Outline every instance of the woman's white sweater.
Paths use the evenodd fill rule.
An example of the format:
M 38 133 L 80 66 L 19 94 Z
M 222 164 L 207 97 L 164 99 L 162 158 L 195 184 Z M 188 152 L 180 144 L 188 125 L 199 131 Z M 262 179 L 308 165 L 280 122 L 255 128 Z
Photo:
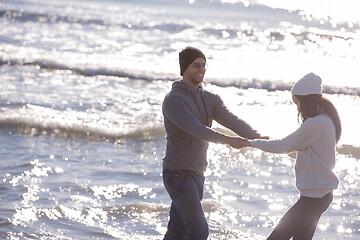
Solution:
M 330 117 L 325 114 L 321 114 L 313 118 L 309 118 L 294 132 L 285 138 L 277 140 L 256 140 L 252 141 L 251 146 L 272 153 L 289 153 L 297 150 L 296 162 L 295 166 L 296 186 L 302 196 L 320 198 L 338 187 L 339 181 L 335 174 L 332 171 L 335 165 L 335 154 L 336 136 L 335 127 Z

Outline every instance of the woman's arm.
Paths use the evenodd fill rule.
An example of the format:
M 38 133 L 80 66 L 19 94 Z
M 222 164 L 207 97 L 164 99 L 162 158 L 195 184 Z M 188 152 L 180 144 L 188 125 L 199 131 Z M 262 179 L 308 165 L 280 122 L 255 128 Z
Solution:
M 274 153 L 289 153 L 303 149 L 309 146 L 318 139 L 319 135 L 319 130 L 312 120 L 313 119 L 308 119 L 294 132 L 286 137 L 282 139 L 276 140 L 254 140 L 250 142 L 250 146 L 253 147 L 258 148 L 264 151 Z

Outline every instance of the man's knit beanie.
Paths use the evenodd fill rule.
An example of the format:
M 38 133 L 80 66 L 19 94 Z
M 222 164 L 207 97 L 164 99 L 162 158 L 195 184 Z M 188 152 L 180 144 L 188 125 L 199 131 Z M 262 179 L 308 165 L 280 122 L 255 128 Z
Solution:
M 322 93 L 322 79 L 318 76 L 313 73 L 309 73 L 302 78 L 297 82 L 294 85 L 291 90 L 292 94 L 295 95 L 299 95 L 303 96 L 313 94 L 317 94 L 321 95 Z
M 192 47 L 188 46 L 179 53 L 180 74 L 182 77 L 183 75 L 183 74 L 191 63 L 196 59 L 199 58 L 204 58 L 206 62 L 206 58 L 202 51 L 194 47 Z

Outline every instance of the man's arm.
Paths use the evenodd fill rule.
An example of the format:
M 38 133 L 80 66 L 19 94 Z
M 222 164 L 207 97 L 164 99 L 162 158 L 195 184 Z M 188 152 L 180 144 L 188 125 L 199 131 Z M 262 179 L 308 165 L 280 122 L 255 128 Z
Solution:
M 194 115 L 186 106 L 186 102 L 183 97 L 179 96 L 170 96 L 165 98 L 163 105 L 163 112 L 164 116 L 168 118 L 174 125 L 187 133 L 204 141 L 213 142 L 218 142 L 218 143 L 222 142 L 222 134 L 200 123 L 200 122 Z
M 216 121 L 223 126 L 231 130 L 240 136 L 245 138 L 252 139 L 268 139 L 268 137 L 263 137 L 246 122 L 243 120 L 239 118 L 230 111 L 228 109 L 223 102 L 219 96 L 215 96 L 218 98 L 215 105 L 215 111 L 214 120 Z
M 240 148 L 244 147 L 243 139 L 239 137 L 235 137 L 227 136 L 216 131 L 200 123 L 200 122 L 189 110 L 186 106 L 185 100 L 180 96 L 173 96 L 165 98 L 163 105 L 163 114 L 177 127 L 191 135 L 204 141 L 219 143 L 227 144 L 235 148 Z

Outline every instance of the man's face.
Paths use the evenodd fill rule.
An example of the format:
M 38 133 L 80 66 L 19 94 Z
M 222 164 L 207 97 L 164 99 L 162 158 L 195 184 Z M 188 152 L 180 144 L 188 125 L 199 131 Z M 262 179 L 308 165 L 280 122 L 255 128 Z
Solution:
M 190 64 L 183 74 L 183 80 L 187 83 L 192 86 L 198 86 L 203 80 L 206 70 L 206 62 L 204 58 L 197 58 Z

